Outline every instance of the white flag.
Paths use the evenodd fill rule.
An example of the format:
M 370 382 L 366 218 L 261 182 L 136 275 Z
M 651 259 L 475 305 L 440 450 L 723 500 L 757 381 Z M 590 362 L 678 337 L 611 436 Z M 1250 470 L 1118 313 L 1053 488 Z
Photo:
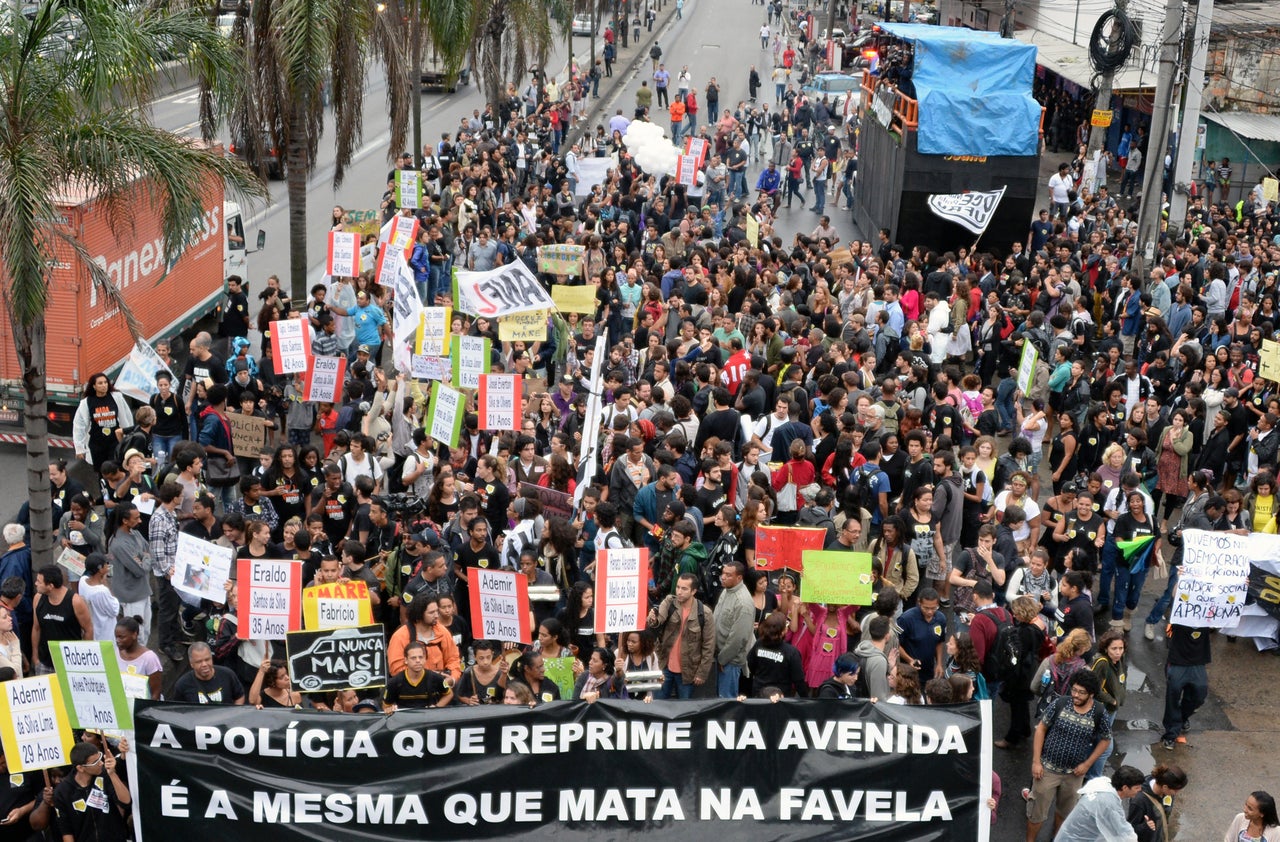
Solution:
M 1008 186 L 995 191 L 981 192 L 969 192 L 957 194 L 936 194 L 928 196 L 927 203 L 930 209 L 935 215 L 960 225 L 977 235 L 983 234 L 988 226 Z

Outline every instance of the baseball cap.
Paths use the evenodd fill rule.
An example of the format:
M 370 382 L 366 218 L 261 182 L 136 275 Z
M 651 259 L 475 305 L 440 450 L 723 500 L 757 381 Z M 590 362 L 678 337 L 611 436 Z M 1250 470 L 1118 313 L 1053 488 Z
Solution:
M 380 710 L 379 705 L 374 701 L 367 699 L 365 699 L 358 702 L 353 706 L 352 711 L 354 713 L 358 713 L 367 711 L 376 713 Z
M 432 548 L 439 548 L 441 545 L 440 538 L 433 531 L 423 530 L 410 535 L 410 540 L 420 544 L 426 545 Z
M 1237 388 L 1233 387 L 1229 387 L 1223 392 L 1224 396 L 1238 398 L 1239 396 L 1239 392 Z
M 363 344 L 357 347 L 357 353 L 371 354 L 371 351 L 369 345 Z
M 560 379 L 561 384 L 573 385 L 575 382 L 574 378 L 570 375 L 563 375 Z

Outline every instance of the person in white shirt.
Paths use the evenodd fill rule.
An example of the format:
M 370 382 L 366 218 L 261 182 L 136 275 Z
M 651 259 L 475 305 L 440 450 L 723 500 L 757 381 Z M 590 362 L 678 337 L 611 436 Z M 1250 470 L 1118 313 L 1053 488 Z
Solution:
M 107 557 L 99 553 L 92 553 L 85 558 L 85 575 L 81 578 L 78 588 L 79 595 L 88 605 L 93 626 L 93 640 L 98 641 L 113 641 L 115 630 L 120 614 L 120 602 L 112 592 L 107 581 L 110 570 L 110 563 Z
M 759 36 L 761 40 L 761 49 L 767 49 L 770 36 L 770 30 L 767 24 L 761 26 L 759 33 Z
M 1059 165 L 1058 172 L 1050 178 L 1048 182 L 1051 205 L 1051 215 L 1065 219 L 1068 211 L 1070 202 L 1068 192 L 1073 186 L 1073 180 L 1069 172 L 1070 168 L 1066 162 Z

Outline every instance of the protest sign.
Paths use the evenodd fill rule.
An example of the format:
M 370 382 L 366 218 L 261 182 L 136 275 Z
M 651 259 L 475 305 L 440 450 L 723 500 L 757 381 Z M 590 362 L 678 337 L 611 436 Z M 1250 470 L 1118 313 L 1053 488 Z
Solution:
M 572 699 L 576 678 L 573 672 L 573 665 L 577 658 L 572 655 L 563 655 L 555 658 L 544 657 L 545 680 L 555 684 L 559 690 L 561 699 L 568 700 Z M 550 694 L 542 696 L 541 701 L 545 702 L 551 699 Z
M 85 572 L 85 561 L 86 557 L 82 554 L 69 547 L 65 547 L 61 552 L 55 562 L 66 571 L 78 577 L 83 577 Z
M 54 674 L 0 682 L 0 736 L 9 775 L 68 765 L 72 741 L 72 732 L 59 682 Z
M 513 314 L 502 317 L 499 321 L 499 340 L 505 342 L 512 341 L 535 342 L 545 341 L 548 336 L 548 329 L 547 322 L 549 311 L 545 310 L 537 310 L 524 313 Z
M 384 628 L 379 624 L 337 628 L 320 631 L 292 631 L 285 637 L 290 676 L 299 691 L 308 693 L 381 687 L 386 683 L 386 640 Z
M 452 385 L 459 389 L 479 389 L 480 377 L 491 370 L 491 340 L 486 337 L 477 337 L 452 335 L 451 340 Z
M 475 567 L 467 569 L 473 637 L 483 639 L 520 643 L 532 643 L 527 577 L 515 571 L 489 570 Z
M 451 323 L 451 308 L 430 306 L 420 309 L 415 353 L 433 356 L 446 356 L 449 352 L 449 334 Z
M 695 156 L 682 154 L 677 156 L 676 177 L 677 183 L 692 187 L 695 183 L 696 176 L 698 171 L 698 162 Z
M 533 492 L 537 497 L 542 505 L 543 515 L 552 515 L 571 520 L 574 506 L 573 496 L 568 493 L 526 482 L 519 483 L 519 489 L 522 494 Z
M 480 376 L 478 402 L 479 430 L 520 430 L 522 400 L 521 395 L 521 379 L 518 375 L 502 374 L 486 374 Z
M 199 539 L 192 535 L 179 532 L 172 581 L 174 589 L 200 599 L 206 599 L 219 603 L 225 602 L 226 597 L 225 585 L 231 574 L 234 552 L 230 547 L 225 547 Z
M 162 371 L 173 373 L 151 346 L 139 341 L 131 351 L 114 384 L 117 390 L 145 404 L 151 396 L 158 393 L 156 375 Z
M 437 442 L 446 444 L 450 447 L 456 447 L 459 440 L 465 405 L 465 399 L 462 393 L 439 382 L 434 382 L 429 403 L 427 433 Z
M 833 605 L 870 605 L 873 599 L 872 557 L 871 553 L 839 551 L 820 551 L 808 550 L 803 553 L 803 569 L 804 575 L 803 598 L 806 602 Z
M 403 254 L 396 250 L 392 243 L 382 246 L 382 251 L 379 257 L 379 282 L 393 290 L 393 336 L 399 341 L 405 341 L 416 330 L 419 320 L 418 314 L 423 305 L 420 299 L 418 286 L 412 269 L 408 265 Z M 385 269 L 389 265 L 394 268 L 394 273 Z
M 370 594 L 367 583 L 361 580 L 352 580 L 340 583 L 315 585 L 302 589 L 302 614 L 304 627 L 309 631 L 368 625 L 373 622 Z
M 1038 360 L 1038 351 L 1032 342 L 1028 340 L 1024 340 L 1016 376 L 1016 385 L 1025 397 L 1031 389 L 1034 378 Z
M 361 234 L 347 232 L 329 231 L 326 271 L 330 276 L 341 277 L 353 277 L 359 275 L 361 271 L 360 251 L 361 243 Z
M 557 284 L 552 287 L 552 297 L 559 312 L 573 312 L 593 315 L 596 311 L 596 296 L 598 287 L 591 284 L 575 286 Z
M 1259 376 L 1269 381 L 1280 383 L 1280 342 L 1263 338 L 1260 353 L 1260 361 Z
M 579 178 L 574 191 L 575 197 L 582 198 L 592 195 L 592 187 L 605 183 L 611 168 L 616 169 L 618 165 L 618 157 L 616 153 L 600 158 L 592 157 L 581 157 L 578 162 Z
M 1265 177 L 1263 180 L 1263 191 L 1264 199 L 1269 202 L 1276 202 L 1280 201 L 1280 180 L 1272 177 Z
M 760 842 L 788 839 L 856 839 L 862 842 L 896 842 L 927 838 L 936 842 L 988 842 L 991 822 L 991 702 L 938 706 L 786 699 L 774 705 L 762 700 L 655 701 L 647 705 L 603 699 L 593 704 L 566 703 L 491 712 L 464 707 L 400 711 L 390 716 L 343 716 L 325 712 L 139 703 L 136 714 L 139 792 L 158 795 L 139 799 L 139 839 L 233 839 L 237 842 L 317 842 L 361 838 L 400 842 L 423 839 L 494 840 L 553 838 L 559 842 L 681 842 L 697 838 Z M 180 781 L 182 800 L 165 798 L 174 781 Z
M 647 608 L 647 585 L 650 577 L 648 550 L 644 548 L 626 549 L 602 549 L 597 552 L 597 576 L 594 608 L 596 633 L 610 634 L 641 629 L 645 627 Z
M 1275 571 L 1251 562 L 1249 572 L 1247 605 L 1256 605 L 1268 615 L 1274 619 L 1280 620 L 1280 575 Z
M 447 358 L 435 356 L 412 354 L 411 359 L 411 375 L 414 379 L 443 381 L 450 376 L 450 368 Z
M 361 237 L 378 233 L 380 227 L 381 213 L 379 209 L 359 209 L 346 211 L 345 216 L 344 228 L 346 232 L 356 233 Z
M 402 254 L 388 241 L 379 245 L 374 274 L 376 283 L 385 289 L 395 289 L 396 279 L 399 267 L 397 258 L 404 258 Z M 417 298 L 416 288 L 414 298 Z
M 1183 546 L 1183 560 L 1171 609 L 1170 622 L 1175 625 L 1217 628 L 1233 627 L 1240 619 L 1248 597 L 1251 558 L 1277 558 L 1275 550 L 1280 544 L 1280 536 L 1259 534 L 1243 536 L 1209 530 L 1184 530 L 1182 534 Z
M 267 420 L 253 416 L 246 415 L 240 412 L 228 412 L 227 417 L 232 433 L 232 441 L 234 456 L 257 459 L 261 449 L 266 443 Z
M 413 249 L 417 241 L 421 229 L 416 216 L 408 216 L 398 215 L 392 218 L 390 235 L 387 242 L 394 248 L 404 253 L 406 260 L 411 257 Z
M 456 307 L 463 312 L 492 319 L 512 313 L 551 309 L 555 303 L 536 277 L 523 262 L 517 260 L 486 272 L 477 272 L 459 269 L 454 270 Z
M 759 247 L 760 225 L 756 217 L 752 214 L 747 214 L 745 231 L 748 241 L 752 247 Z
M 345 357 L 314 356 L 304 379 L 304 393 L 307 401 L 337 403 L 341 402 L 346 365 Z
M 295 560 L 238 559 L 236 584 L 237 592 L 237 637 L 241 639 L 274 640 L 284 639 L 287 633 L 301 628 L 302 563 Z
M 121 669 L 114 643 L 109 641 L 49 641 L 49 652 L 64 699 L 71 699 L 67 710 L 72 728 L 86 729 L 91 728 L 116 733 L 133 729 L 130 702 L 125 693 L 121 676 Z
M 757 569 L 769 571 L 787 569 L 803 571 L 803 553 L 807 551 L 821 550 L 826 540 L 826 528 L 761 526 L 757 528 L 757 540 L 755 564 Z
M 395 199 L 397 206 L 403 209 L 419 209 L 422 205 L 423 191 L 421 173 L 413 169 L 400 169 L 396 171 L 395 189 Z
M 286 374 L 307 371 L 312 354 L 311 349 L 311 324 L 306 318 L 297 318 L 273 321 L 270 326 L 272 355 L 276 374 Z
M 701 168 L 706 159 L 710 146 L 709 142 L 706 138 L 696 137 L 687 137 L 685 143 L 684 150 L 685 154 L 695 158 L 697 167 Z
M 585 254 L 585 246 L 569 244 L 550 244 L 538 246 L 537 257 L 538 271 L 554 275 L 574 277 L 582 274 Z

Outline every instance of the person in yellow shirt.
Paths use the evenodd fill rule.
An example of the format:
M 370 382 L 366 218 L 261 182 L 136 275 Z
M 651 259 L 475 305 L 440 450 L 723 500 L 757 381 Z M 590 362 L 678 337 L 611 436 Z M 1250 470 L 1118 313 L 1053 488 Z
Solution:
M 1252 530 L 1256 532 L 1277 533 L 1276 513 L 1276 486 L 1275 479 L 1269 471 L 1262 470 L 1251 481 L 1251 492 L 1248 502 L 1248 507 L 1251 517 Z

